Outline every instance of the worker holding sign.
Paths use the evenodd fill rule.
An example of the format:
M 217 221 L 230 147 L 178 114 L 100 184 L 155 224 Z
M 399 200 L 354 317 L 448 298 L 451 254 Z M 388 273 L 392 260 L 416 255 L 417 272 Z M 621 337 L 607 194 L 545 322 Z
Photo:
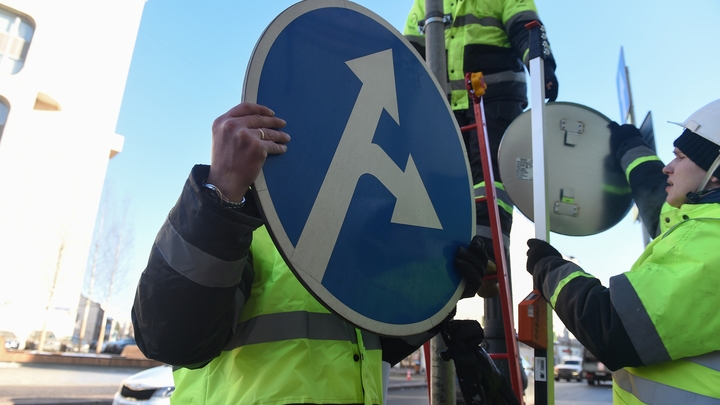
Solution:
M 541 239 L 528 240 L 527 269 L 533 275 L 534 285 L 552 306 L 565 325 L 587 349 L 613 371 L 614 404 L 668 404 L 717 403 L 720 399 L 720 334 L 720 318 L 716 315 L 720 301 L 720 251 L 717 247 L 720 234 L 720 101 L 716 100 L 699 109 L 680 125 L 686 129 L 674 142 L 675 158 L 665 167 L 643 140 L 638 129 L 630 125 L 610 124 L 612 151 L 626 173 L 647 230 L 655 237 L 629 271 L 611 278 L 607 288 L 575 264 L 564 259 L 556 249 Z
M 173 402 L 182 404 L 253 403 L 294 404 L 383 404 L 382 362 L 395 365 L 439 332 L 442 323 L 425 332 L 405 337 L 385 337 L 357 328 L 328 310 L 298 280 L 277 249 L 258 213 L 258 207 L 248 190 L 255 181 L 268 156 L 285 154 L 291 137 L 282 130 L 286 123 L 267 107 L 243 102 L 216 119 L 213 128 L 211 165 L 198 165 L 193 168 L 178 201 L 157 235 L 147 266 L 140 279 L 131 313 L 138 347 L 147 357 L 175 366 Z M 461 246 L 455 253 L 454 267 L 466 281 L 462 297 L 474 296 L 482 283 L 487 257 L 480 238 L 476 237 L 468 246 Z

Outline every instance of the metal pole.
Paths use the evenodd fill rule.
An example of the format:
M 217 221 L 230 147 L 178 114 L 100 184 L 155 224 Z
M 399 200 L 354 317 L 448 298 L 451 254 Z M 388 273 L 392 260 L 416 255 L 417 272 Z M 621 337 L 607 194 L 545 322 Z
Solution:
M 535 238 L 549 242 L 549 214 L 547 208 L 547 192 L 544 135 L 545 92 L 543 51 L 545 40 L 543 31 L 539 23 L 531 27 L 532 22 L 528 27 L 530 31 L 530 52 L 531 102 L 533 189 L 533 213 L 535 229 Z M 548 349 L 535 349 L 535 405 L 544 405 L 554 403 L 554 391 L 553 378 L 548 376 L 549 370 L 553 370 L 553 345 L 552 308 L 547 304 L 547 319 Z M 538 367 L 542 368 L 543 365 L 545 370 L 539 370 Z
M 439 334 L 430 341 L 431 355 L 431 361 L 430 402 L 431 405 L 452 405 L 456 404 L 456 398 L 454 366 L 454 361 L 444 361 L 439 354 L 447 348 L 442 338 Z
M 426 17 L 425 21 L 426 61 L 429 67 L 446 96 L 450 93 L 447 79 L 447 67 L 445 50 L 443 0 L 425 0 Z M 430 360 L 431 365 L 430 382 L 430 405 L 439 405 L 456 404 L 456 399 L 453 362 L 444 362 L 440 356 L 440 352 L 446 348 L 441 336 L 437 335 L 431 341 L 430 348 L 431 353 Z
M 447 74 L 447 68 L 445 48 L 445 39 L 444 35 L 445 26 L 443 18 L 443 2 L 440 0 L 426 0 L 426 18 L 425 22 L 426 52 L 426 62 L 446 95 L 449 94 L 449 88 Z

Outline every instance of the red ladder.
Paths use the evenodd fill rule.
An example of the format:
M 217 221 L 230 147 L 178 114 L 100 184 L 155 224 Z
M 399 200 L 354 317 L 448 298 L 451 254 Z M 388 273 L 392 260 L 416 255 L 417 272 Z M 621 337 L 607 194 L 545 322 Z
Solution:
M 477 130 L 481 160 L 485 183 L 486 197 L 482 200 L 476 198 L 476 202 L 486 201 L 488 205 L 495 260 L 496 258 L 497 274 L 485 276 L 484 280 L 490 280 L 497 279 L 499 286 L 503 324 L 507 353 L 490 353 L 490 357 L 495 360 L 508 360 L 512 388 L 521 404 L 523 404 L 523 390 L 520 372 L 518 346 L 514 324 L 510 286 L 508 276 L 503 235 L 501 230 L 494 177 L 492 169 L 492 158 L 486 132 L 484 105 L 482 100 L 486 87 L 481 73 L 465 73 L 466 87 L 472 99 L 475 117 L 475 124 L 468 125 L 461 128 L 462 133 L 473 129 Z
M 491 169 L 492 159 L 486 134 L 485 117 L 482 99 L 486 87 L 481 73 L 467 73 L 465 77 L 467 89 L 473 101 L 475 117 L 475 124 L 468 125 L 460 128 L 463 133 L 477 128 L 481 160 L 486 186 L 486 197 L 481 200 L 476 198 L 476 202 L 486 201 L 488 204 L 494 252 L 496 260 L 497 273 L 492 275 L 486 275 L 483 280 L 498 280 L 504 332 L 508 353 L 489 353 L 490 357 L 495 360 L 508 359 L 512 389 L 520 403 L 524 405 L 522 381 L 520 375 L 518 347 L 515 331 L 510 290 L 507 269 L 507 262 L 504 252 L 504 241 L 500 225 L 499 215 L 494 178 L 494 174 Z M 426 365 L 426 376 L 428 380 L 428 394 L 430 395 L 431 384 L 430 361 L 431 356 L 429 343 L 425 343 L 423 347 Z

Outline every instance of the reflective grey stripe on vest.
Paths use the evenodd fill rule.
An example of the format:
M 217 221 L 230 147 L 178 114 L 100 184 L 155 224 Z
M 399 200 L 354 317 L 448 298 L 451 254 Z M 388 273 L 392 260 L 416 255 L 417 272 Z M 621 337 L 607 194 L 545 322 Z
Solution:
M 514 81 L 519 82 L 526 82 L 526 75 L 524 72 L 504 71 L 503 72 L 495 73 L 483 76 L 483 79 L 487 85 L 490 85 L 502 82 Z M 450 85 L 451 90 L 466 90 L 466 84 L 464 80 L 451 80 Z
M 635 290 L 625 274 L 621 274 L 610 279 L 610 296 L 613 306 L 617 312 L 643 364 L 650 365 L 670 361 L 671 358 L 660 337 L 658 332 Z
M 179 273 L 194 282 L 206 287 L 230 287 L 238 284 L 241 280 L 242 271 L 247 258 L 232 262 L 225 261 L 208 254 L 185 241 L 170 222 L 166 219 L 157 236 L 155 243 L 160 253 L 168 264 Z
M 720 372 L 720 351 L 716 351 L 702 355 L 683 359 L 684 360 L 692 362 L 698 364 L 716 371 Z
M 501 21 L 492 17 L 486 17 L 480 18 L 471 14 L 455 17 L 452 26 L 455 27 L 463 27 L 461 26 L 476 24 L 488 27 L 495 27 L 500 29 L 505 30 L 505 28 Z M 446 27 L 447 30 L 450 27 Z
M 476 225 L 476 235 L 493 240 L 492 228 L 482 225 Z M 503 243 L 506 250 L 509 249 L 510 241 L 509 235 L 503 234 Z
M 508 205 L 512 206 L 513 203 L 508 193 L 504 190 L 498 187 L 495 188 L 496 197 L 500 200 Z M 474 188 L 474 194 L 475 198 L 484 198 L 487 196 L 486 191 L 486 186 L 479 186 Z
M 572 262 L 566 262 L 562 265 L 554 270 L 548 272 L 543 285 L 543 295 L 546 297 L 551 297 L 556 294 L 556 290 L 561 281 L 571 274 L 577 272 L 584 272 L 584 270 Z
M 622 389 L 630 393 L 645 404 L 664 405 L 693 404 L 693 405 L 714 404 L 716 405 L 720 403 L 720 399 L 706 396 L 670 386 L 634 375 L 624 369 L 613 372 L 614 382 Z
M 318 313 L 301 311 L 261 315 L 239 324 L 233 337 L 224 350 L 229 350 L 246 345 L 281 341 L 295 339 L 332 340 L 349 341 L 357 344 L 354 327 L 335 315 L 328 313 Z M 380 337 L 362 330 L 362 337 L 365 348 L 369 350 L 380 350 Z
M 620 161 L 621 167 L 624 173 L 626 172 L 628 167 L 636 160 L 639 158 L 655 156 L 654 152 L 650 149 L 644 146 L 637 146 L 627 151 L 622 157 Z

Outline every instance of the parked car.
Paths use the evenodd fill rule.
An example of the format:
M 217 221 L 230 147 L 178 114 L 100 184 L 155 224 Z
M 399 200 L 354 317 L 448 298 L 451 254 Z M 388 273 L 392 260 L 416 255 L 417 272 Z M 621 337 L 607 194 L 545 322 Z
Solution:
M 90 345 L 86 342 L 80 342 L 79 336 L 66 336 L 60 339 L 60 351 L 65 352 L 84 353 L 88 353 Z
M 97 346 L 97 340 L 94 340 L 90 343 L 89 348 L 89 352 L 94 353 L 96 352 Z M 108 342 L 103 342 L 100 352 L 104 352 Z
M 582 371 L 583 375 L 586 379 L 588 385 L 592 385 L 599 384 L 604 381 L 612 381 L 612 372 L 601 362 L 588 350 L 584 348 L 583 359 L 583 364 Z
M 102 351 L 104 353 L 121 354 L 124 348 L 129 345 L 136 345 L 135 339 L 131 337 L 127 337 L 129 338 L 125 338 L 115 341 L 111 342 L 107 342 Z
M 19 341 L 14 333 L 9 331 L 0 331 L 0 336 L 4 338 L 5 340 L 4 346 L 6 350 L 15 350 L 19 349 L 20 341 Z
M 562 379 L 566 379 L 568 382 L 572 380 L 582 381 L 583 377 L 582 370 L 582 359 L 577 357 L 568 357 L 564 359 L 563 358 L 562 362 L 554 367 L 554 378 L 556 382 Z
M 126 378 L 121 384 L 113 399 L 113 405 L 169 405 L 171 396 L 175 388 L 172 373 L 172 367 L 168 365 L 164 365 L 145 370 Z
M 60 351 L 60 343 L 57 339 L 54 333 L 50 331 L 45 331 L 45 338 L 43 350 L 46 351 Z M 42 331 L 37 330 L 32 332 L 27 339 L 25 345 L 25 350 L 37 350 L 39 347 L 40 339 Z

